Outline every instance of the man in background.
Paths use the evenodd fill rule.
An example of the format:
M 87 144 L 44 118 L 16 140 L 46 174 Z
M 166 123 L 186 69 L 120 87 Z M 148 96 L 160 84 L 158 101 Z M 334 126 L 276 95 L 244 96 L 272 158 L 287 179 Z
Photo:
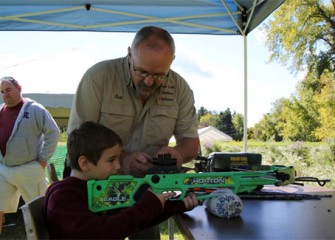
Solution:
M 2 226 L 4 222 L 4 214 L 17 211 L 20 195 L 26 203 L 37 197 L 45 194 L 47 186 L 45 175 L 45 169 L 47 162 L 52 156 L 56 149 L 59 138 L 59 130 L 57 125 L 50 113 L 40 104 L 28 98 L 22 98 L 22 86 L 13 77 L 4 77 L 0 79 L 0 86 L 1 94 L 4 103 L 0 105 L 0 203 L 0 234 L 2 231 Z

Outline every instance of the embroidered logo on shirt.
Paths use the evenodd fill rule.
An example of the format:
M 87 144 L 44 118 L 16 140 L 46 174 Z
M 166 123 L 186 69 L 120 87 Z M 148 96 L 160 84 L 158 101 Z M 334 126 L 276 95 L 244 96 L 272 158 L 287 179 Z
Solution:
M 114 96 L 115 99 L 120 99 L 120 100 L 124 97 L 122 95 L 116 94 Z
M 30 119 L 29 118 L 29 112 L 24 112 L 23 117 L 24 118 Z

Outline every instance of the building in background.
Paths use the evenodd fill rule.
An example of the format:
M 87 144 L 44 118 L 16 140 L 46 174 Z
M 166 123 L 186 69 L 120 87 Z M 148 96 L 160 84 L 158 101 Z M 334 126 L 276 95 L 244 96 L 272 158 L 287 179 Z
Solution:
M 232 137 L 228 135 L 223 132 L 212 126 L 208 126 L 210 127 L 206 127 L 199 129 L 198 128 L 198 132 L 201 144 L 217 142 L 223 142 L 232 141 L 233 139 Z M 174 143 L 176 138 L 172 137 L 171 136 L 170 143 Z
M 51 114 L 55 120 L 58 126 L 61 130 L 65 129 L 67 126 L 71 107 L 74 96 L 74 94 L 57 94 L 37 93 L 22 93 L 23 97 L 29 98 L 34 100 L 38 102 L 44 106 Z M 2 103 L 3 102 L 1 98 L 0 99 L 0 103 Z

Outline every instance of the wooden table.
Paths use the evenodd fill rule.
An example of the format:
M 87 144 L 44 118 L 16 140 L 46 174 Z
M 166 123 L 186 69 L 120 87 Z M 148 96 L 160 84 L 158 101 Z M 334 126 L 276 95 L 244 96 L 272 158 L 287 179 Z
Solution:
M 175 216 L 174 220 L 183 235 L 185 239 L 258 239 L 296 239 L 335 239 L 335 191 L 331 189 L 326 189 L 321 187 L 291 185 L 283 187 L 265 187 L 269 191 L 273 190 L 294 193 L 306 193 L 313 194 L 332 195 L 332 197 L 324 197 L 318 200 L 243 200 L 243 210 L 240 216 L 236 218 L 226 219 L 215 216 L 207 211 L 205 206 L 200 206 L 189 212 Z

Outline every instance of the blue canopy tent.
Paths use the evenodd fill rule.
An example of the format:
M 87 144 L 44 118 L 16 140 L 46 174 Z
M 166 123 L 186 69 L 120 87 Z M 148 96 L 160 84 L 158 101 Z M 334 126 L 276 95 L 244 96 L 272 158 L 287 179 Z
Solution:
M 134 32 L 146 25 L 155 25 L 164 28 L 173 34 L 197 34 L 220 35 L 241 35 L 244 39 L 244 151 L 247 151 L 247 39 L 247 35 L 254 29 L 286 0 L 84 0 L 0 0 L 0 31 L 85 31 L 108 32 Z

